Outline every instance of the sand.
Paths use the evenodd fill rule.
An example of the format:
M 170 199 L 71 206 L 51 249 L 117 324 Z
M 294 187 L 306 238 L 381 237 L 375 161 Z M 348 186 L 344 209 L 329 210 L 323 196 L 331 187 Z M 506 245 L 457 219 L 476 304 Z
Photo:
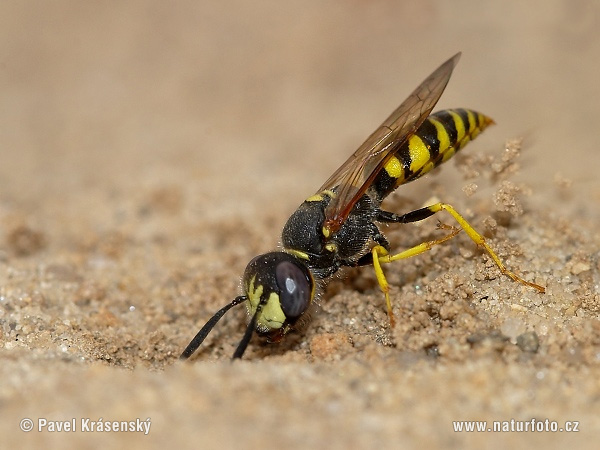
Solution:
M 133 2 L 109 4 L 60 1 L 49 4 L 22 2 L 1 5 L 0 124 L 2 163 L 0 170 L 0 432 L 3 448 L 266 448 L 531 448 L 595 448 L 600 434 L 600 245 L 597 140 L 599 39 L 593 5 L 546 2 L 543 10 L 513 2 L 474 8 L 469 2 L 317 2 L 237 2 L 221 6 L 191 2 Z M 306 325 L 277 345 L 254 337 L 242 361 L 229 360 L 245 329 L 245 312 L 238 308 L 226 315 L 189 362 L 178 361 L 181 351 L 215 311 L 239 294 L 241 274 L 250 258 L 277 247 L 284 222 L 294 209 L 319 186 L 428 73 L 460 49 L 464 53 L 439 107 L 474 107 L 498 122 L 443 168 L 397 191 L 384 206 L 403 213 L 439 199 L 454 205 L 488 241 L 509 268 L 547 289 L 545 295 L 502 276 L 493 262 L 463 234 L 421 256 L 385 266 L 397 325 L 391 330 L 373 269 L 349 269 L 326 285 Z M 455 225 L 442 213 L 421 223 L 383 228 L 393 247 L 401 249 L 444 235 L 435 224 Z M 461 421 L 497 421 L 503 431 L 455 432 Z

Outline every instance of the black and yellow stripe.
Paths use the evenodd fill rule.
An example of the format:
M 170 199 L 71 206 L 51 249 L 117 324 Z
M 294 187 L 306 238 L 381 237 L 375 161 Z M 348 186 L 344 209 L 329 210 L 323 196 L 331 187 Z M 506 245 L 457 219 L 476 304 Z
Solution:
M 394 154 L 377 176 L 369 190 L 381 201 L 400 185 L 418 178 L 449 159 L 488 126 L 494 123 L 492 119 L 476 111 L 465 109 L 450 109 L 440 111 L 429 116 L 418 129 Z

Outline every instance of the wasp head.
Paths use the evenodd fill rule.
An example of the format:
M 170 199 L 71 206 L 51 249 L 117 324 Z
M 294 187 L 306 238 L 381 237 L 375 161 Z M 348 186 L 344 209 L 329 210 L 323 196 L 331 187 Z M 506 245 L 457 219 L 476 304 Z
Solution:
M 246 305 L 250 318 L 256 316 L 255 323 L 255 328 L 258 333 L 266 336 L 273 340 L 277 340 L 285 334 L 304 313 L 308 308 L 314 296 L 314 282 L 310 272 L 300 259 L 293 255 L 283 252 L 271 252 L 256 257 L 249 263 L 245 271 L 243 282 L 247 299 Z
M 232 358 L 241 358 L 247 346 L 254 331 L 266 336 L 271 341 L 278 341 L 287 333 L 306 311 L 314 298 L 315 290 L 315 284 L 312 276 L 306 265 L 297 257 L 291 254 L 283 252 L 271 252 L 256 257 L 247 265 L 243 279 L 244 295 L 237 297 L 218 311 L 204 326 L 185 349 L 180 358 L 185 359 L 189 358 L 200 345 L 224 314 L 234 306 L 245 302 L 250 319 L 247 329 Z

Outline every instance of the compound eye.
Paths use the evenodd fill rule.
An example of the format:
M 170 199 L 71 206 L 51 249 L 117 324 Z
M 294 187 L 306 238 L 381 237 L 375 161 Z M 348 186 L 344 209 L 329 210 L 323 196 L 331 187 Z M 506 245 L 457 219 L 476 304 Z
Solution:
M 277 283 L 280 289 L 280 302 L 282 310 L 288 319 L 293 319 L 297 318 L 304 313 L 311 301 L 312 288 L 311 287 L 311 281 L 303 271 L 297 265 L 287 261 L 282 261 L 277 266 L 275 272 Z

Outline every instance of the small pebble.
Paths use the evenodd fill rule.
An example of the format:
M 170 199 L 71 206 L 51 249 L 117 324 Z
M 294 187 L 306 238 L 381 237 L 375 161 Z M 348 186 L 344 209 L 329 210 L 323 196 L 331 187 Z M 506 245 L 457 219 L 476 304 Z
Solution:
M 526 332 L 521 334 L 517 338 L 517 345 L 523 352 L 536 353 L 539 347 L 539 340 L 538 335 L 534 332 Z

